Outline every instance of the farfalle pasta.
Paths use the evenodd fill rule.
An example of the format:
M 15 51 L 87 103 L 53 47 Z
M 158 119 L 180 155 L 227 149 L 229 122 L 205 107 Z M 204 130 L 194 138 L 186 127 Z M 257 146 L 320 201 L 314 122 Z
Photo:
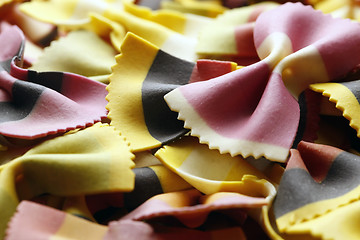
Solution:
M 301 142 L 298 147 L 298 150 L 292 150 L 290 159 L 285 172 L 282 178 L 274 204 L 274 212 L 279 230 L 284 233 L 310 233 L 314 236 L 319 236 L 326 239 L 339 239 L 343 237 L 351 239 L 360 234 L 355 226 L 359 223 L 355 217 L 358 211 L 358 198 L 359 184 L 357 171 L 359 164 L 359 156 L 350 153 L 334 147 L 306 142 Z
M 22 200 L 30 200 L 44 194 L 51 194 L 59 196 L 69 196 L 100 193 L 111 191 L 130 191 L 133 187 L 134 173 L 130 170 L 135 166 L 132 161 L 133 155 L 124 139 L 115 132 L 113 128 L 106 125 L 97 124 L 92 127 L 73 133 L 47 141 L 33 148 L 25 154 L 1 166 L 0 179 L 0 187 L 1 195 L 0 199 L 1 211 L 0 233 L 2 239 L 4 236 L 7 222 L 15 211 L 17 205 Z
M 106 117 L 107 112 L 105 108 L 107 103 L 105 97 L 107 93 L 104 84 L 94 81 L 82 76 L 69 73 L 55 72 L 38 72 L 22 69 L 16 66 L 14 60 L 12 63 L 11 75 L 4 71 L 1 73 L 2 90 L 7 93 L 8 99 L 2 100 L 2 119 L 0 129 L 1 134 L 8 137 L 27 139 L 32 139 L 91 125 Z M 30 128 L 19 128 L 19 126 L 29 125 L 33 126 Z
M 141 151 L 158 147 L 185 134 L 187 130 L 183 128 L 183 122 L 176 120 L 176 114 L 169 109 L 163 98 L 165 94 L 179 86 L 186 84 L 190 82 L 201 81 L 235 70 L 237 66 L 235 63 L 227 62 L 206 62 L 205 60 L 196 65 L 194 62 L 186 61 L 172 56 L 150 43 L 131 33 L 128 33 L 121 48 L 122 54 L 117 57 L 117 63 L 113 68 L 113 73 L 110 77 L 110 83 L 107 88 L 109 92 L 107 98 L 110 103 L 106 106 L 109 110 L 108 116 L 111 120 L 111 124 L 125 135 L 130 143 L 134 151 Z M 142 56 L 146 53 L 146 57 Z M 211 67 L 212 71 L 208 71 Z
M 97 122 L 106 117 L 107 111 L 105 107 L 107 103 L 105 97 L 107 93 L 105 89 L 106 85 L 92 81 L 83 76 L 69 73 L 57 72 L 47 72 L 39 73 L 34 71 L 23 69 L 17 65 L 22 65 L 25 38 L 20 29 L 14 26 L 12 27 L 6 23 L 2 23 L 2 38 L 4 39 L 1 43 L 3 47 L 9 46 L 6 51 L 2 52 L 0 79 L 1 83 L 1 103 L 0 132 L 2 136 L 24 139 L 33 139 L 77 128 L 81 126 L 85 127 Z M 32 128 L 23 128 L 19 127 L 30 124 Z
M 115 56 L 118 52 L 111 46 L 96 34 L 90 31 L 84 30 L 80 30 L 76 31 L 73 31 L 66 36 L 58 40 L 53 41 L 50 47 L 45 48 L 43 54 L 35 61 L 29 69 L 37 71 L 51 71 L 70 72 L 91 78 L 103 82 L 108 82 L 107 78 L 111 73 L 111 66 L 115 64 Z
M 357 239 L 359 235 L 359 198 L 358 159 L 360 155 L 358 83 L 360 78 L 360 25 L 358 17 L 358 2 L 354 0 L 335 1 L 331 0 L 283 1 L 157 0 L 49 0 L 11 1 L 0 1 L 0 239 L 163 239 Z
M 209 144 L 210 148 L 217 148 L 223 153 L 229 152 L 233 155 L 240 154 L 246 157 L 250 155 L 257 157 L 263 156 L 276 161 L 285 161 L 296 134 L 299 118 L 299 110 L 296 98 L 313 82 L 326 82 L 344 75 L 355 67 L 360 61 L 355 57 L 349 57 L 353 51 L 357 51 L 360 31 L 359 25 L 348 20 L 333 19 L 300 4 L 286 4 L 261 14 L 255 23 L 254 32 L 254 41 L 259 57 L 264 60 L 247 67 L 208 81 L 186 85 L 176 89 L 166 95 L 165 99 L 172 110 L 179 112 L 179 119 L 185 120 L 185 127 L 191 129 L 191 134 L 199 137 L 201 142 Z M 345 44 L 344 38 L 352 40 Z M 273 132 L 277 133 L 275 138 Z

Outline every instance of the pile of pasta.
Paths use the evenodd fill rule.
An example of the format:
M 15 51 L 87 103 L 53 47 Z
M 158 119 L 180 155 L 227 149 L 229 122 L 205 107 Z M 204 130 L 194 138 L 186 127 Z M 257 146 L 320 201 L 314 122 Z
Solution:
M 224 0 L 38 0 L 24 1 L 0 0 L 0 239 L 170 239 L 358 239 L 360 235 L 360 176 L 360 103 L 360 43 L 359 2 L 354 0 L 268 1 Z

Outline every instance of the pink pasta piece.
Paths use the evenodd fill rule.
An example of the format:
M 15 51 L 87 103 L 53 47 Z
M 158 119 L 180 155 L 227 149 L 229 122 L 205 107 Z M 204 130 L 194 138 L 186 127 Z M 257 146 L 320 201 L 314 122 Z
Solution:
M 161 194 L 153 197 L 127 215 L 122 218 L 122 220 L 147 220 L 162 216 L 173 216 L 177 218 L 188 227 L 195 228 L 203 224 L 211 211 L 229 209 L 233 209 L 236 213 L 237 217 L 240 221 L 244 221 L 246 215 L 241 208 L 260 208 L 268 204 L 268 200 L 264 198 L 251 197 L 236 193 L 217 193 L 210 195 L 203 196 L 198 190 L 188 190 L 186 191 Z
M 107 94 L 106 85 L 75 74 L 59 72 L 38 72 L 22 69 L 16 66 L 13 61 L 11 71 L 11 75 L 4 71 L 0 72 L 0 84 L 2 92 L 6 92 L 8 97 L 2 97 L 0 104 L 0 134 L 10 137 L 26 139 L 32 139 L 46 136 L 52 134 L 61 133 L 73 129 L 89 126 L 105 118 L 107 114 L 105 97 Z
M 49 238 L 56 233 L 62 224 L 65 219 L 66 213 L 47 207 L 35 203 L 24 201 L 18 206 L 17 212 L 9 223 L 9 226 L 6 233 L 6 239 L 25 239 L 31 235 L 35 239 L 42 239 Z M 21 231 L 18 230 L 21 228 Z
M 89 221 L 66 213 L 50 207 L 27 201 L 23 201 L 18 207 L 17 212 L 9 223 L 9 227 L 6 234 L 5 239 L 10 240 L 28 239 L 30 235 L 34 239 L 49 239 L 54 238 L 69 239 L 102 239 L 106 240 L 121 239 L 125 238 L 130 239 L 155 240 L 163 239 L 164 240 L 179 240 L 183 239 L 194 240 L 205 240 L 210 239 L 217 240 L 221 240 L 225 237 L 229 240 L 242 240 L 247 239 L 241 227 L 233 226 L 222 228 L 206 230 L 206 231 L 177 226 L 168 226 L 164 225 L 155 227 L 149 223 L 138 221 L 127 220 L 113 221 L 106 226 L 94 223 Z
M 229 152 L 233 155 L 241 154 L 245 156 L 253 155 L 257 157 L 264 155 L 271 159 L 275 159 L 280 161 L 285 159 L 295 137 L 299 118 L 299 109 L 297 101 L 289 94 L 282 82 L 279 74 L 272 74 L 272 81 L 267 81 L 271 73 L 268 66 L 264 61 L 208 81 L 186 85 L 175 90 L 170 95 L 164 96 L 168 103 L 173 110 L 180 110 L 179 118 L 186 121 L 184 126 L 192 129 L 192 135 L 200 136 L 200 141 L 209 143 L 210 148 L 219 148 L 221 152 Z
M 188 84 L 180 87 L 167 94 L 165 99 L 172 110 L 179 112 L 178 118 L 185 121 L 185 127 L 191 129 L 191 135 L 200 137 L 200 142 L 208 144 L 211 149 L 219 149 L 221 153 L 229 153 L 233 155 L 253 156 L 257 158 L 263 156 L 271 160 L 283 162 L 287 159 L 290 149 L 293 145 L 298 128 L 300 113 L 298 98 L 309 85 L 316 82 L 328 82 L 344 75 L 360 63 L 360 56 L 350 57 L 354 51 L 360 52 L 360 26 L 348 20 L 335 19 L 300 3 L 287 3 L 276 8 L 265 12 L 257 18 L 254 29 L 254 44 L 261 60 L 254 64 L 216 78 L 201 82 Z

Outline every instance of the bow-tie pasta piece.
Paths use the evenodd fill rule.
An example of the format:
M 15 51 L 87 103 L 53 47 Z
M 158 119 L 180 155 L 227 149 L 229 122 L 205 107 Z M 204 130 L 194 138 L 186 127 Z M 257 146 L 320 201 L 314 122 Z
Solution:
M 262 156 L 275 161 L 285 161 L 296 134 L 299 117 L 299 107 L 297 102 L 287 91 L 280 77 L 275 78 L 267 84 L 270 74 L 268 65 L 263 62 L 255 64 L 209 80 L 185 85 L 176 89 L 165 95 L 165 99 L 171 109 L 180 113 L 178 119 L 185 121 L 185 128 L 190 128 L 192 136 L 199 136 L 201 143 L 207 143 L 211 149 L 219 149 L 221 153 L 229 153 L 234 156 L 240 154 L 244 157 L 253 156 L 257 158 Z
M 4 136 L 25 139 L 32 139 L 63 132 L 68 130 L 91 125 L 95 122 L 100 121 L 106 117 L 107 112 L 105 107 L 107 103 L 105 99 L 107 92 L 104 84 L 99 83 L 78 75 L 60 72 L 46 72 L 40 73 L 33 71 L 20 68 L 17 64 L 21 66 L 24 47 L 24 36 L 19 28 L 3 23 L 2 28 L 0 43 L 8 46 L 6 51 L 2 51 L 1 58 L 0 80 L 1 84 L 0 97 L 1 110 L 0 119 L 0 134 Z M 24 127 L 29 125 L 33 127 Z
M 109 44 L 102 40 L 99 36 L 92 32 L 84 30 L 70 32 L 67 36 L 61 37 L 59 40 L 53 41 L 49 47 L 45 48 L 43 54 L 38 59 L 30 68 L 31 70 L 40 71 L 52 71 L 69 72 L 89 77 L 93 77 L 97 79 L 101 78 L 103 82 L 107 82 L 107 78 L 111 73 L 111 66 L 115 64 L 115 55 L 118 53 Z
M 3 91 L 8 94 L 8 99 L 1 99 L 0 132 L 3 136 L 25 139 L 33 139 L 63 132 L 77 128 L 82 128 L 89 126 L 106 118 L 107 113 L 106 106 L 107 102 L 105 98 L 107 94 L 106 85 L 76 74 L 57 72 L 38 72 L 23 69 L 15 65 L 13 60 L 11 68 L 11 76 L 5 71 L 0 72 L 0 85 Z
M 260 58 L 266 61 L 270 67 L 274 67 L 273 71 L 280 74 L 287 88 L 295 98 L 312 83 L 328 82 L 344 76 L 356 67 L 360 62 L 360 57 L 353 52 L 360 51 L 359 43 L 360 39 L 359 35 L 360 27 L 357 23 L 347 19 L 338 19 L 314 10 L 309 6 L 304 6 L 299 3 L 295 4 L 288 3 L 269 11 L 265 12 L 257 19 L 254 31 L 254 41 Z M 281 50 L 279 42 L 281 42 L 286 48 Z
M 359 229 L 356 227 L 359 223 L 357 216 L 359 212 L 359 187 L 360 181 L 358 176 L 358 172 L 360 167 L 360 158 L 356 155 L 331 146 L 317 144 L 313 143 L 301 142 L 298 146 L 298 150 L 291 150 L 291 156 L 288 163 L 280 184 L 273 208 L 276 219 L 277 226 L 281 233 L 297 235 L 298 234 L 308 234 L 326 239 L 352 239 L 360 234 Z
M 186 128 L 191 129 L 191 135 L 199 137 L 202 143 L 207 143 L 211 149 L 219 149 L 221 153 L 240 154 L 246 157 L 251 155 L 257 158 L 263 156 L 271 160 L 285 162 L 295 137 L 300 117 L 300 111 L 297 100 L 299 96 L 311 83 L 320 82 L 326 82 L 341 77 L 353 69 L 360 61 L 359 56 L 353 53 L 360 50 L 360 26 L 350 20 L 334 19 L 299 3 L 295 4 L 288 3 L 265 12 L 256 19 L 254 30 L 254 42 L 261 61 L 252 65 L 222 76 L 207 81 L 184 85 L 165 95 L 165 99 L 171 109 L 179 113 L 179 119 L 184 120 Z
M 134 156 L 131 152 L 127 142 L 111 127 L 101 124 L 97 124 L 89 128 L 62 136 L 46 141 L 30 150 L 22 156 L 15 159 L 6 164 L 1 166 L 0 181 L 0 203 L 2 216 L 0 222 L 0 235 L 2 236 L 8 221 L 14 212 L 19 201 L 23 200 L 32 199 L 43 194 L 51 194 L 57 196 L 72 196 L 120 191 L 126 192 L 131 191 L 134 187 L 134 174 L 131 169 L 135 166 L 132 160 Z
M 109 92 L 107 98 L 109 102 L 108 106 L 109 112 L 108 116 L 111 120 L 111 125 L 115 126 L 128 140 L 131 144 L 132 149 L 137 152 L 158 147 L 165 143 L 185 134 L 187 130 L 183 128 L 183 123 L 176 119 L 176 114 L 170 110 L 163 99 L 164 95 L 173 89 L 189 82 L 200 81 L 232 71 L 237 68 L 236 64 L 229 62 L 216 62 L 204 60 L 197 64 L 180 59 L 170 55 L 148 42 L 133 34 L 128 33 L 122 45 L 121 50 L 122 54 L 116 57 L 117 64 L 113 68 L 113 73 L 110 77 L 110 83 L 107 88 Z

